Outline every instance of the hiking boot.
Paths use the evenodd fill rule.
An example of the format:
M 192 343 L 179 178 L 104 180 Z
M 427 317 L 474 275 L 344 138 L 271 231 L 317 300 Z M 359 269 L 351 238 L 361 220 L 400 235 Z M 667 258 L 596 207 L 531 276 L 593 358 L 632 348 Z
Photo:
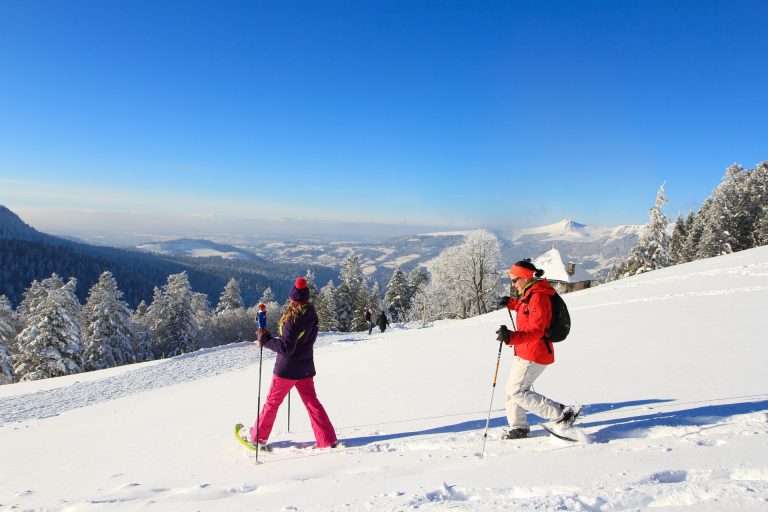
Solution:
M 572 406 L 568 406 L 563 408 L 562 413 L 558 419 L 554 421 L 554 424 L 567 428 L 571 427 L 580 413 L 582 408 L 577 408 Z
M 502 439 L 507 440 L 511 440 L 518 439 L 527 438 L 530 432 L 530 427 L 518 427 L 511 429 L 507 432 L 502 435 Z

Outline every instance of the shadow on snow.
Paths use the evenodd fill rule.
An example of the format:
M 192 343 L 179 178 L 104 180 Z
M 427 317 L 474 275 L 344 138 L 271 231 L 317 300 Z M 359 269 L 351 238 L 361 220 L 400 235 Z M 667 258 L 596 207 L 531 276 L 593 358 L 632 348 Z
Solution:
M 578 423 L 579 427 L 603 427 L 590 435 L 591 442 L 604 443 L 617 439 L 643 436 L 642 431 L 659 426 L 702 426 L 714 424 L 726 417 L 768 410 L 768 400 L 704 406 L 695 408 L 610 419 Z M 426 429 L 341 439 L 346 447 L 356 447 L 403 438 L 466 432 L 485 429 L 486 419 L 468 421 Z M 672 399 L 648 399 L 613 403 L 590 404 L 584 407 L 583 412 L 585 417 L 596 414 L 620 409 L 672 402 Z M 507 427 L 506 416 L 498 416 L 490 419 L 489 428 Z M 547 422 L 543 419 L 529 414 L 529 421 L 532 426 Z

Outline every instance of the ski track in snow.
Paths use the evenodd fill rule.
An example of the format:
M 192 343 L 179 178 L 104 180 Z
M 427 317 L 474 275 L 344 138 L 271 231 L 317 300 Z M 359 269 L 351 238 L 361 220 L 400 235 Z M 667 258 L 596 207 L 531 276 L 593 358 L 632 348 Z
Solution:
M 164 387 L 217 375 L 259 364 L 259 351 L 253 342 L 242 342 L 218 347 L 205 349 L 164 360 L 160 363 L 127 371 L 105 379 L 78 381 L 68 386 L 21 395 L 0 398 L 0 427 L 32 419 L 40 419 L 57 415 L 67 411 Z M 332 333 L 319 335 L 315 349 L 335 344 L 352 344 L 376 338 L 348 333 Z M 263 356 L 265 360 L 274 359 L 275 353 L 266 350 Z

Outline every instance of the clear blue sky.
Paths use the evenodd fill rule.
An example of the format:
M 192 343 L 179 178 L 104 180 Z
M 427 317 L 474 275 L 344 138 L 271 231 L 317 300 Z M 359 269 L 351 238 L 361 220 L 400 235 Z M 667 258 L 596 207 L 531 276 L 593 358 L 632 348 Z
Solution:
M 670 216 L 697 206 L 719 182 L 725 167 L 736 160 L 749 168 L 768 157 L 768 2 L 762 1 L 355 1 L 20 1 L 0 0 L 0 203 L 16 209 L 79 209 L 116 214 L 127 212 L 249 218 L 286 216 L 328 220 L 467 226 L 541 225 L 568 217 L 594 226 L 645 222 L 659 184 L 666 182 Z

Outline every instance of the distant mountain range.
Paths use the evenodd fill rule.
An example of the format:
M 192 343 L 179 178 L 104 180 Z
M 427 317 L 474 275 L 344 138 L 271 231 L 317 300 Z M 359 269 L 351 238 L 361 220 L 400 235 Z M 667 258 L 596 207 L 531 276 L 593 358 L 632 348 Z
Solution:
M 209 242 L 210 252 L 192 251 L 188 256 L 182 253 L 156 255 L 144 251 L 92 245 L 39 232 L 25 223 L 9 209 L 0 204 L 0 294 L 5 294 L 16 306 L 22 300 L 24 291 L 33 280 L 45 279 L 55 272 L 65 279 L 72 277 L 78 278 L 77 294 L 82 303 L 86 300 L 88 291 L 104 270 L 112 271 L 128 303 L 134 308 L 141 300 L 151 302 L 154 287 L 166 284 L 168 275 L 186 271 L 194 292 L 206 293 L 212 306 L 216 304 L 226 282 L 232 277 L 238 280 L 246 306 L 256 303 L 266 287 L 270 286 L 278 298 L 286 296 L 296 276 L 305 274 L 308 266 L 302 263 L 268 261 L 253 253 L 232 249 L 233 253 L 240 251 L 240 257 L 230 259 L 214 258 L 229 251 Z M 328 280 L 337 276 L 336 270 L 316 265 L 310 265 L 320 279 Z
M 377 242 L 257 239 L 234 244 L 187 238 L 165 241 L 152 241 L 131 249 L 97 246 L 40 232 L 25 223 L 12 211 L 0 205 L 0 294 L 6 294 L 16 305 L 33 279 L 45 279 L 54 271 L 65 278 L 78 277 L 78 297 L 84 301 L 90 288 L 104 269 L 112 271 L 131 306 L 135 307 L 140 300 L 151 301 L 153 287 L 164 285 L 168 275 L 186 270 L 194 291 L 207 294 L 211 304 L 215 305 L 226 281 L 233 276 L 239 281 L 244 299 L 249 306 L 258 300 L 266 287 L 270 286 L 278 297 L 286 295 L 295 276 L 303 275 L 309 267 L 316 273 L 317 285 L 322 286 L 332 279 L 337 284 L 340 265 L 352 253 L 359 255 L 364 272 L 371 282 L 378 281 L 383 289 L 397 265 L 407 272 L 437 256 L 446 248 L 462 243 L 469 231 L 433 232 L 393 238 Z M 510 232 L 496 231 L 502 246 L 502 260 L 504 267 L 524 257 L 535 258 L 555 246 L 564 257 L 596 276 L 627 256 L 637 239 L 642 226 L 592 227 L 568 219 L 554 224 Z
M 352 253 L 359 255 L 364 272 L 372 282 L 377 280 L 382 287 L 388 282 L 395 267 L 399 266 L 406 272 L 425 263 L 447 248 L 462 243 L 469 231 L 447 231 L 392 238 L 381 242 L 331 242 L 307 239 L 288 241 L 269 239 L 244 242 L 233 245 L 196 239 L 182 239 L 142 244 L 139 249 L 172 256 L 190 258 L 215 255 L 233 260 L 247 260 L 255 255 L 268 261 L 288 264 L 315 265 L 338 269 L 343 261 Z M 566 220 L 551 225 L 524 229 L 513 233 L 495 232 L 501 241 L 503 265 L 507 265 L 526 257 L 535 258 L 556 246 L 565 257 L 593 274 L 603 272 L 621 259 L 625 258 L 637 240 L 641 226 L 593 227 Z

